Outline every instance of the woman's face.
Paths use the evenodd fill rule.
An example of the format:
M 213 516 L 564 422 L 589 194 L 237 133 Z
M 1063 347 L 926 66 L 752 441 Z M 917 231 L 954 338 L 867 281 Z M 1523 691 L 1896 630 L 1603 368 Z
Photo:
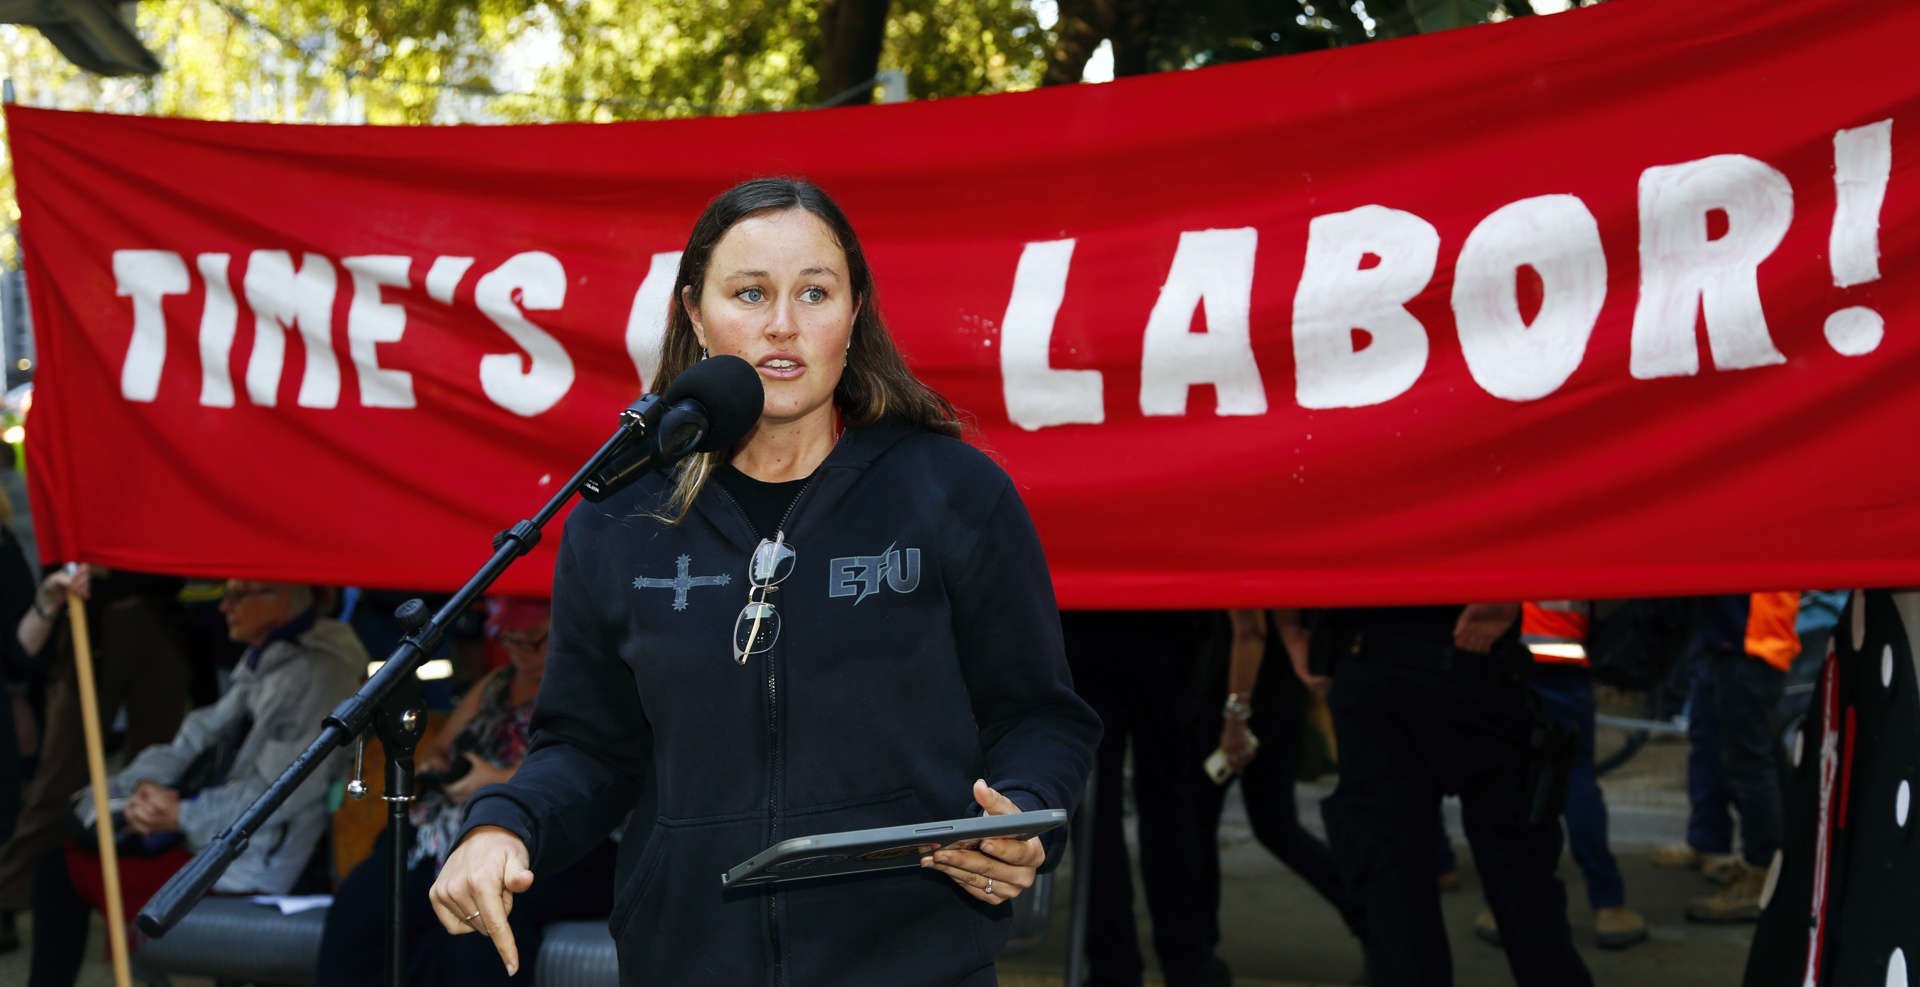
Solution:
M 521 672 L 534 673 L 543 671 L 549 636 L 549 623 L 544 621 L 532 627 L 501 629 L 494 638 L 508 653 L 515 667 Z
M 854 297 L 846 255 L 824 221 L 802 208 L 750 215 L 733 226 L 713 249 L 698 305 L 691 302 L 691 288 L 683 289 L 683 299 L 701 345 L 713 355 L 732 354 L 755 366 L 766 389 L 762 423 L 786 424 L 817 417 L 831 428 L 833 394 L 843 371 L 858 299 Z

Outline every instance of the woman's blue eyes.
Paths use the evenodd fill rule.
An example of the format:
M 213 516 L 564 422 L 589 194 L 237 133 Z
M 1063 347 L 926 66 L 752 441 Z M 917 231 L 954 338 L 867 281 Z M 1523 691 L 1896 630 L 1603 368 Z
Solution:
M 747 288 L 737 293 L 737 297 L 751 304 L 757 304 L 767 299 L 765 294 L 760 288 Z M 811 303 L 818 303 L 826 300 L 827 294 L 823 289 L 815 287 L 804 290 L 802 298 Z

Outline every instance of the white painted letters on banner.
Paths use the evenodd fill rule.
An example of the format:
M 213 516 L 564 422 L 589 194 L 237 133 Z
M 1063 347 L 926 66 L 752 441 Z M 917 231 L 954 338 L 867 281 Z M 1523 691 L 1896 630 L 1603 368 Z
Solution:
M 1024 246 L 1016 271 L 1008 307 L 1001 326 L 999 359 L 1004 400 L 1010 421 L 1028 431 L 1065 424 L 1100 424 L 1105 420 L 1101 372 L 1090 369 L 1054 369 L 1050 364 L 1050 348 L 1055 319 L 1063 300 L 1075 239 L 1031 242 Z
M 1836 214 L 1828 242 L 1835 287 L 1850 287 L 1879 279 L 1879 235 L 1880 215 L 1892 169 L 1892 119 L 1888 119 L 1862 127 L 1839 131 L 1834 136 L 1835 180 L 1837 197 Z
M 436 257 L 427 274 L 424 285 L 429 297 L 445 305 L 452 305 L 459 283 L 476 259 L 472 257 L 443 255 Z
M 1695 326 L 1702 312 L 1715 369 L 1734 370 L 1784 363 L 1787 359 L 1772 343 L 1758 291 L 1757 269 L 1782 241 L 1793 215 L 1793 194 L 1788 178 L 1778 170 L 1749 156 L 1726 154 L 1676 165 L 1648 168 L 1639 179 L 1641 285 L 1632 330 L 1631 374 L 1640 379 L 1692 375 L 1700 368 Z M 1722 235 L 1711 236 L 1711 220 L 1716 214 L 1726 225 Z
M 117 295 L 132 298 L 134 323 L 121 375 L 121 393 L 128 401 L 151 402 L 156 397 L 166 355 L 167 332 L 162 300 L 167 295 L 187 293 L 190 286 L 187 268 L 179 253 L 159 250 L 116 250 L 112 256 Z
M 231 255 L 226 253 L 202 253 L 195 260 L 206 291 L 200 324 L 199 345 L 202 374 L 200 404 L 207 407 L 232 408 L 235 403 L 230 361 L 238 326 L 238 309 L 231 289 L 230 270 Z
M 373 255 L 345 258 L 340 262 L 350 273 L 354 288 L 348 314 L 347 330 L 350 356 L 355 366 L 362 406 L 380 408 L 413 408 L 416 404 L 411 373 L 379 366 L 377 344 L 401 342 L 406 326 L 406 310 L 403 305 L 382 300 L 382 288 L 387 287 L 405 289 L 410 287 L 411 258 L 399 255 Z
M 1425 368 L 1430 344 L 1424 327 L 1405 307 L 1432 280 L 1440 239 L 1432 224 L 1411 213 L 1370 204 L 1347 212 L 1319 216 L 1311 220 L 1303 272 L 1295 295 L 1293 336 L 1298 404 L 1309 409 L 1359 407 L 1384 403 L 1409 390 Z M 1363 345 L 1355 337 L 1355 329 L 1370 337 Z
M 1267 412 L 1266 395 L 1251 346 L 1250 305 L 1258 233 L 1252 227 L 1182 232 L 1165 284 L 1148 319 L 1144 337 L 1140 402 L 1143 415 L 1185 415 L 1189 389 L 1201 383 L 1215 386 L 1217 415 L 1259 415 Z M 1196 310 L 1204 305 L 1206 332 L 1190 332 Z
M 1848 288 L 1870 283 L 1881 278 L 1879 240 L 1880 216 L 1892 170 L 1892 119 L 1887 119 L 1862 127 L 1838 131 L 1834 136 L 1834 180 L 1836 188 L 1836 211 L 1829 239 L 1829 259 L 1835 287 Z M 1885 320 L 1875 308 L 1853 304 L 1827 315 L 1822 332 L 1832 347 L 1844 356 L 1862 356 L 1877 349 L 1885 335 Z
M 1452 302 L 1462 351 L 1472 378 L 1491 395 L 1511 401 L 1531 401 L 1547 396 L 1564 384 L 1581 362 L 1606 296 L 1607 268 L 1598 223 L 1581 200 L 1572 195 L 1546 195 L 1507 204 L 1482 220 L 1468 236 L 1455 266 Z M 1540 309 L 1530 324 L 1522 317 L 1516 279 L 1522 266 L 1533 269 L 1544 289 Z
M 681 252 L 673 251 L 652 254 L 648 270 L 635 294 L 625 329 L 625 345 L 639 378 L 642 393 L 651 386 L 659 369 L 661 354 Z
M 475 301 L 480 310 L 519 345 L 523 352 L 490 354 L 481 359 L 479 375 L 483 391 L 496 404 L 516 414 L 529 417 L 550 410 L 570 389 L 575 378 L 575 365 L 564 347 L 548 332 L 528 319 L 522 311 L 553 311 L 564 305 L 567 277 L 559 260 L 549 253 L 534 251 L 517 254 L 481 278 L 475 286 Z
M 286 347 L 285 330 L 298 327 L 304 348 L 305 368 L 296 402 L 302 407 L 331 409 L 337 405 L 340 386 L 339 370 L 331 339 L 332 313 L 338 277 L 328 258 L 306 252 L 297 272 L 288 251 L 255 250 L 251 254 L 244 282 L 246 301 L 255 314 L 255 337 L 246 377 L 247 390 L 253 405 L 272 407 L 276 404 Z

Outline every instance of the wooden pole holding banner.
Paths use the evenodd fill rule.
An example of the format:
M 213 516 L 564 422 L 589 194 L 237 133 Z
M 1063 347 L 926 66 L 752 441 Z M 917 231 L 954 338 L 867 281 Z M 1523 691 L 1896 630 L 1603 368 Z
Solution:
M 84 599 L 69 589 L 68 604 L 86 752 L 96 817 L 95 827 L 105 890 L 106 920 L 116 987 L 131 987 L 130 963 L 115 844 L 115 837 L 109 804 L 103 740 L 86 618 Z
M 129 954 L 112 822 L 107 791 L 104 750 L 84 600 L 69 587 L 67 597 L 83 726 L 91 789 L 96 815 L 96 830 L 105 891 L 106 921 L 116 987 L 132 987 Z M 11 106 L 15 101 L 14 82 L 8 77 L 0 86 L 0 102 Z M 70 565 L 68 570 L 73 573 L 78 567 Z

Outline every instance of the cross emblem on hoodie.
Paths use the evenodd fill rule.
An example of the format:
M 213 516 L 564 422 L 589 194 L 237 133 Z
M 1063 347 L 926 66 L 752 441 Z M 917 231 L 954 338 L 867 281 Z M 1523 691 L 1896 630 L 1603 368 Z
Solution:
M 688 605 L 688 590 L 698 586 L 725 586 L 730 584 L 730 575 L 690 576 L 691 562 L 690 556 L 683 554 L 677 558 L 677 575 L 671 579 L 643 577 L 636 578 L 633 583 L 635 589 L 670 588 L 675 591 L 673 609 L 677 611 L 685 611 Z

